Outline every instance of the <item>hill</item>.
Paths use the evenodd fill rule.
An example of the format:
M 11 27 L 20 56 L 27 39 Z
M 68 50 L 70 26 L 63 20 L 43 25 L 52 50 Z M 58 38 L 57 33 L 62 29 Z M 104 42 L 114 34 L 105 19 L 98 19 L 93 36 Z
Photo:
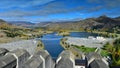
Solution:
M 0 24 L 6 23 L 4 20 L 0 19 Z
M 115 18 L 111 18 L 106 16 L 101 16 L 97 18 L 88 18 L 83 20 L 77 21 L 62 22 L 55 22 L 47 23 L 47 25 L 45 27 L 50 30 L 58 30 L 56 31 L 61 30 L 81 30 L 79 31 L 84 30 L 95 30 L 93 29 L 98 30 L 107 31 L 112 29 L 116 27 L 119 27 L 120 29 L 120 17 Z
M 26 21 L 8 21 L 8 23 L 13 25 L 25 27 L 31 27 L 35 25 L 36 24 Z
M 13 26 L 9 24 L 5 21 L 1 19 L 0 20 L 0 29 L 5 29 L 13 27 Z
M 114 20 L 120 21 L 120 16 L 113 19 L 116 19 Z

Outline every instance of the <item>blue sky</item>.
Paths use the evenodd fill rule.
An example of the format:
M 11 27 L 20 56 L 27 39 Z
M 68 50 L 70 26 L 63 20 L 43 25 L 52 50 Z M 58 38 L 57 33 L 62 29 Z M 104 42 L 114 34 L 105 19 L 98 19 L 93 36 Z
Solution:
M 83 19 L 91 17 L 97 17 L 102 15 L 106 15 L 112 17 L 116 17 L 120 15 L 120 0 L 0 0 L 0 18 L 5 20 L 8 21 L 29 21 L 37 23 L 39 22 L 48 21 L 53 21 L 70 20 L 79 19 Z

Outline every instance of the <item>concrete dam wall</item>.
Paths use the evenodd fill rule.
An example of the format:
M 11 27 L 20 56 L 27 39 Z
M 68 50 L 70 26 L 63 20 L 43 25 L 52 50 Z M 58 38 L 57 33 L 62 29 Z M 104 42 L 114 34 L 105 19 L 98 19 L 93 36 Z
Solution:
M 84 58 L 80 59 L 75 59 L 74 55 L 68 50 L 65 50 L 58 56 L 59 57 L 55 60 L 54 61 L 50 55 L 47 50 L 41 50 L 36 52 L 32 55 L 28 54 L 30 53 L 26 51 L 28 50 L 20 49 L 18 49 L 10 51 L 8 51 L 8 50 L 4 48 L 0 48 L 0 68 L 97 68 L 95 67 L 100 68 L 109 68 L 109 66 L 105 61 L 105 59 L 103 62 L 103 59 L 99 54 L 95 53 L 88 53 L 90 54 L 86 55 L 86 58 L 82 59 Z
M 72 67 L 67 67 L 64 65 L 63 67 L 60 63 L 59 65 L 59 60 L 61 64 L 61 62 L 62 62 L 60 58 L 57 62 L 57 63 L 53 60 L 52 59 L 52 58 L 46 50 L 41 50 L 36 52 L 32 55 L 28 54 L 30 53 L 23 49 L 17 49 L 12 51 L 8 51 L 8 50 L 4 48 L 0 48 L 0 68 L 56 68 L 54 67 L 59 68 L 61 68 L 61 65 L 62 67 L 63 68 L 74 68 Z M 71 59 L 70 60 L 68 56 L 68 60 L 67 58 L 66 56 L 66 58 L 68 61 L 69 59 L 72 65 L 73 66 Z

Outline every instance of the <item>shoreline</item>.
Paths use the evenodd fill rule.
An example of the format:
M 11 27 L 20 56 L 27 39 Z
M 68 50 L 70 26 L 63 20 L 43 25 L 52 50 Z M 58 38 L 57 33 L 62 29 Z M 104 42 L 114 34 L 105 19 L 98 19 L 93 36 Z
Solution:
M 72 46 L 67 46 L 67 43 L 66 45 L 62 43 L 64 42 L 63 39 L 64 39 L 63 37 L 60 41 L 60 45 L 66 50 L 67 50 L 71 51 L 74 55 L 76 59 L 82 59 L 84 55 L 81 51 Z M 67 47 L 69 48 L 66 48 Z
M 66 43 L 70 44 L 68 45 L 72 45 L 83 46 L 92 48 L 95 47 L 93 48 L 100 47 L 101 49 L 102 46 L 108 42 L 110 42 L 114 40 L 115 39 L 104 38 L 100 37 L 96 38 L 92 37 L 94 38 L 85 38 L 71 37 L 67 37 Z

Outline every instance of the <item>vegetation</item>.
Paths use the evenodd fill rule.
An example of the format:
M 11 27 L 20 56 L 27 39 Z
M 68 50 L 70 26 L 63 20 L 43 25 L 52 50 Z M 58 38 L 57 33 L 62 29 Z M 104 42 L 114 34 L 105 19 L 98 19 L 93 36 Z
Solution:
M 93 30 L 89 32 L 94 33 L 95 33 L 99 35 L 100 36 L 108 38 L 114 38 L 118 37 L 117 33 L 113 33 L 107 32 L 104 31 L 103 33 L 103 31 Z
M 106 50 L 102 49 L 100 54 L 102 55 L 100 56 L 106 57 L 110 55 L 110 53 Z
M 112 53 L 113 65 L 120 65 L 120 38 L 118 39 L 116 39 L 113 43 L 114 47 Z
M 10 37 L 13 38 L 17 37 L 25 39 L 30 39 L 35 37 L 39 37 L 43 34 L 42 33 L 34 31 L 33 31 L 30 29 L 26 29 L 22 28 L 24 29 L 13 28 L 11 29 L 1 30 L 5 35 L 6 33 L 6 37 Z
M 117 38 L 113 43 L 107 43 L 103 46 L 103 48 L 102 47 L 100 52 L 101 56 L 106 57 L 108 56 L 111 57 L 111 66 L 116 66 L 116 65 L 118 66 L 118 65 L 120 65 L 120 38 Z M 62 45 L 65 49 L 67 49 L 73 52 L 73 53 L 76 57 L 79 57 L 80 56 L 78 53 L 78 52 L 76 52 L 75 48 L 76 48 L 83 52 L 83 53 L 94 52 L 96 50 L 96 48 L 89 48 L 89 47 L 84 47 L 84 45 L 81 46 L 77 46 L 77 45 L 70 45 L 69 43 L 66 43 L 67 38 L 64 38 L 61 40 L 61 43 Z M 76 47 L 74 48 L 74 47 Z
M 113 66 L 120 65 L 120 38 L 116 39 L 113 43 L 114 44 L 110 44 L 108 43 L 102 48 L 105 53 L 106 51 L 105 55 L 110 56 L 112 60 L 112 65 L 110 66 Z M 104 56 L 104 53 L 103 54 Z
M 37 41 L 37 46 L 36 50 L 38 51 L 44 49 L 44 45 L 41 41 Z
M 69 50 L 73 53 L 76 58 L 81 58 L 82 57 L 80 53 L 78 53 L 80 52 L 76 50 L 75 47 L 72 46 L 67 43 L 66 42 L 67 38 L 62 38 L 64 39 L 61 39 L 60 43 L 64 49 Z
M 87 31 L 91 32 L 92 31 L 97 30 L 101 32 L 116 33 L 120 33 L 120 23 L 119 25 L 120 19 L 119 21 L 120 18 L 111 18 L 104 15 L 102 16 L 101 16 L 97 18 L 88 18 L 83 20 L 77 21 L 72 21 L 58 22 L 53 22 L 55 23 L 49 22 L 49 25 L 45 26 L 44 28 L 48 30 L 59 31 L 63 30 L 70 31 Z M 105 36 L 107 36 L 106 33 Z M 47 22 L 46 24 L 48 24 Z
M 67 31 L 60 31 L 56 34 L 63 36 L 69 36 L 71 34 Z
M 75 47 L 81 51 L 85 53 L 94 52 L 96 48 L 94 48 L 84 47 L 84 45 L 80 46 L 74 45 L 74 47 Z
M 22 39 L 31 39 L 39 37 L 42 37 L 43 34 L 48 33 L 40 29 L 34 29 L 22 27 L 13 26 L 8 24 L 4 24 L 4 22 L 1 26 L 0 24 L 0 38 L 4 39 L 1 41 L 0 42 L 1 43 L 10 42 L 12 38 L 12 42 L 13 41 L 17 39 L 19 40 Z M 15 39 L 14 40 L 14 38 L 15 38 Z
M 13 42 L 14 40 L 14 42 L 22 39 L 15 37 L 17 38 L 13 38 L 3 37 L 1 38 L 0 39 L 0 43 L 4 43 Z
M 112 52 L 112 50 L 113 46 L 107 42 L 103 47 L 101 50 L 101 56 L 105 57 L 110 56 L 110 52 Z

